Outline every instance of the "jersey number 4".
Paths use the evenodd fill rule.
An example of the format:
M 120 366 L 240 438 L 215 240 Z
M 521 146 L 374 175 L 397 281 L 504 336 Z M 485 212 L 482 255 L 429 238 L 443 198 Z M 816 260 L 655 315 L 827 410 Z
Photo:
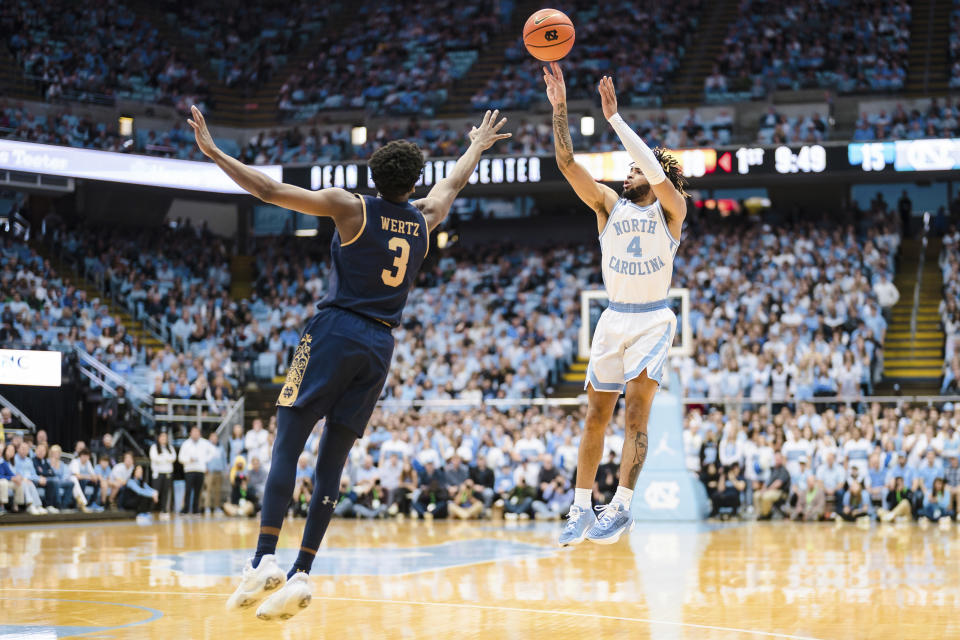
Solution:
M 634 236 L 634 237 L 628 246 L 627 252 L 637 258 L 641 258 L 643 254 L 642 249 L 639 238 L 639 236 Z
M 409 243 L 406 239 L 398 237 L 392 237 L 388 243 L 388 248 L 397 254 L 393 261 L 394 270 L 387 269 L 383 269 L 381 274 L 382 280 L 385 284 L 391 287 L 398 287 L 404 280 L 406 273 L 410 255 L 410 247 Z

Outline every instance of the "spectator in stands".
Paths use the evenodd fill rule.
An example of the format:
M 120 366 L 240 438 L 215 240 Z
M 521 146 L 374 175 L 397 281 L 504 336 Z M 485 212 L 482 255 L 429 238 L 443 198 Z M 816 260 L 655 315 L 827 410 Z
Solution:
M 212 432 L 207 439 L 199 443 L 203 446 L 205 470 L 203 494 L 203 512 L 213 512 L 221 507 L 226 500 L 224 486 L 228 468 L 227 464 L 226 451 L 219 444 L 217 432 Z
M 231 467 L 229 474 L 231 485 L 231 491 L 229 500 L 222 507 L 225 514 L 231 516 L 239 516 L 248 517 L 253 516 L 259 507 L 258 498 L 248 483 L 248 477 L 245 470 L 246 463 L 242 456 L 236 458 Z
M 868 522 L 873 516 L 873 511 L 872 502 L 868 494 L 863 491 L 860 483 L 855 480 L 851 480 L 848 484 L 848 490 L 843 494 L 842 505 L 837 511 L 835 515 L 835 521 L 840 525 L 843 521 L 860 523 Z
M 473 483 L 475 490 L 480 493 L 485 508 L 489 508 L 492 504 L 495 494 L 494 490 L 495 478 L 493 471 L 487 465 L 486 456 L 481 455 L 477 456 L 476 463 L 469 469 L 469 476 Z
M 946 485 L 946 490 L 950 492 L 952 500 L 949 508 L 956 514 L 960 505 L 960 456 L 955 452 L 945 452 L 943 456 L 948 458 L 949 462 L 944 472 L 944 477 Z
M 920 513 L 920 526 L 925 526 L 928 521 L 939 522 L 942 529 L 949 529 L 953 517 L 955 513 L 951 508 L 951 492 L 945 484 L 943 477 L 936 477 L 930 489 L 923 487 L 923 507 Z
M 117 463 L 118 457 L 118 453 L 117 448 L 114 444 L 112 434 L 108 432 L 103 434 L 101 441 L 93 441 L 92 448 L 92 452 L 98 462 L 101 458 L 106 457 L 111 467 Z
M 467 477 L 462 483 L 456 486 L 456 491 L 451 494 L 451 500 L 449 504 L 449 510 L 451 517 L 464 520 L 472 519 L 477 517 L 483 512 L 484 506 L 482 499 L 478 497 L 473 481 Z
M 78 482 L 87 500 L 91 511 L 102 511 L 104 507 L 104 497 L 109 495 L 109 489 L 105 477 L 98 472 L 91 461 L 90 451 L 82 446 L 82 443 L 78 443 L 82 447 L 76 451 L 69 467 L 73 476 Z M 103 460 L 105 464 L 109 464 L 109 460 L 105 456 Z
M 516 480 L 514 487 L 506 494 L 504 506 L 504 517 L 509 520 L 524 519 L 529 519 L 533 503 L 537 493 L 535 488 L 527 483 L 524 475 L 520 474 Z
M 136 465 L 125 484 L 118 501 L 121 509 L 137 512 L 137 521 L 148 525 L 151 521 L 151 512 L 157 504 L 159 499 L 158 491 L 150 487 L 144 480 L 144 474 L 142 465 Z M 133 456 L 128 452 L 124 457 L 126 462 L 127 455 Z
M 110 469 L 107 481 L 110 489 L 109 500 L 109 504 L 113 507 L 117 506 L 119 494 L 126 485 L 132 474 L 134 469 L 134 458 L 132 452 L 128 451 L 123 454 L 121 463 L 115 465 Z
M 190 437 L 182 443 L 178 456 L 179 463 L 183 464 L 186 488 L 184 496 L 184 502 L 181 514 L 200 514 L 200 499 L 203 488 L 206 465 L 206 444 L 200 442 L 201 436 L 199 427 L 193 426 L 190 430 Z
M 169 515 L 171 508 L 172 498 L 173 466 L 177 459 L 177 453 L 169 443 L 169 434 L 165 431 L 161 431 L 157 437 L 157 442 L 150 446 L 149 455 L 153 485 L 158 491 L 157 507 L 161 513 L 161 518 Z
M 836 509 L 842 504 L 843 489 L 846 479 L 846 473 L 842 466 L 836 461 L 836 454 L 832 451 L 827 451 L 823 462 L 816 471 L 816 476 L 821 482 L 828 499 L 832 497 Z
M 12 488 L 14 505 L 21 506 L 25 505 L 27 513 L 31 515 L 43 515 L 48 512 L 43 506 L 37 489 L 32 481 L 15 471 L 17 452 L 13 443 L 8 443 L 3 450 L 3 458 L 0 462 L 0 478 L 6 480 Z
M 904 477 L 901 475 L 894 478 L 892 488 L 887 494 L 885 508 L 878 511 L 878 516 L 882 522 L 890 522 L 908 518 L 912 515 L 913 507 L 913 496 L 911 491 L 906 488 Z
M 240 456 L 244 455 L 245 451 L 245 441 L 242 424 L 238 423 L 233 425 L 230 438 L 227 444 L 228 456 L 228 460 L 232 463 Z
M 85 513 L 90 511 L 87 500 L 77 478 L 74 477 L 68 465 L 63 463 L 61 459 L 62 448 L 56 444 L 49 449 L 49 465 L 62 487 L 61 505 L 66 508 L 76 508 Z
M 69 481 L 62 481 L 59 474 L 53 468 L 47 458 L 48 452 L 48 446 L 46 442 L 46 435 L 44 431 L 43 443 L 38 436 L 38 442 L 32 459 L 36 474 L 44 488 L 44 498 L 47 503 L 48 512 L 56 513 L 65 508 L 65 504 L 70 498 L 73 487 L 73 483 Z
M 251 458 L 255 457 L 259 459 L 261 463 L 269 459 L 270 455 L 268 449 L 268 438 L 269 434 L 263 427 L 263 422 L 260 418 L 255 418 L 252 423 L 252 429 L 246 433 L 244 440 L 247 456 Z
M 754 493 L 754 506 L 758 519 L 766 519 L 770 517 L 772 509 L 775 505 L 785 500 L 789 495 L 791 479 L 785 467 L 782 454 L 776 453 L 774 459 L 774 464 L 770 471 L 769 477 L 760 490 Z
M 574 500 L 574 491 L 569 481 L 565 476 L 557 474 L 549 481 L 542 483 L 540 499 L 534 501 L 531 506 L 536 519 L 541 520 L 559 519 L 562 515 L 568 512 Z
M 30 482 L 37 492 L 43 491 L 41 504 L 45 511 L 55 514 L 59 512 L 59 485 L 51 478 L 39 474 L 31 456 L 30 446 L 26 441 L 21 441 L 13 460 L 13 469 L 16 474 L 23 477 L 25 481 Z
M 813 472 L 806 472 L 803 491 L 798 496 L 798 500 L 791 515 L 791 519 L 799 519 L 806 522 L 818 521 L 823 518 L 826 508 L 826 494 L 823 488 L 823 483 Z
M 447 514 L 447 506 L 449 493 L 446 485 L 445 476 L 441 470 L 437 468 L 431 459 L 425 463 L 423 471 L 420 475 L 419 496 L 413 501 L 412 508 L 418 515 L 420 519 L 444 518 Z

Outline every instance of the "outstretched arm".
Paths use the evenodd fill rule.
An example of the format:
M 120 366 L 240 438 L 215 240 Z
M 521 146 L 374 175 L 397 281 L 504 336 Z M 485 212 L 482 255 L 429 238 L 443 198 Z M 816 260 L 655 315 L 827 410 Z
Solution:
M 569 130 L 565 86 L 562 71 L 558 63 L 552 62 L 549 68 L 544 67 L 544 77 L 548 98 L 553 107 L 553 127 L 555 146 L 555 154 L 559 169 L 582 201 L 597 213 L 599 230 L 603 229 L 610 211 L 617 200 L 617 195 L 612 189 L 595 181 L 588 171 L 574 160 L 573 145 Z
M 459 158 L 449 176 L 437 182 L 425 198 L 416 201 L 412 204 L 422 211 L 430 231 L 437 227 L 447 216 L 455 198 L 467 184 L 477 165 L 483 152 L 488 149 L 497 141 L 510 138 L 512 133 L 498 133 L 507 122 L 506 116 L 498 122 L 499 110 L 492 111 L 487 110 L 479 127 L 473 127 L 469 135 L 471 143 L 466 152 Z
M 623 119 L 618 113 L 616 94 L 612 79 L 604 75 L 598 87 L 602 102 L 603 113 L 618 135 L 626 150 L 646 178 L 668 217 L 668 225 L 674 238 L 679 238 L 683 220 L 686 215 L 686 199 L 667 178 L 666 174 L 653 152 L 640 137 Z
M 191 107 L 192 118 L 187 121 L 194 131 L 197 144 L 201 151 L 212 160 L 235 182 L 242 188 L 262 201 L 309 215 L 332 217 L 340 230 L 342 225 L 350 227 L 351 219 L 362 215 L 362 209 L 357 197 L 342 189 L 334 188 L 312 191 L 277 181 L 229 156 L 217 147 L 210 134 L 203 115 L 197 107 Z M 351 237 L 355 234 L 348 234 L 343 237 Z

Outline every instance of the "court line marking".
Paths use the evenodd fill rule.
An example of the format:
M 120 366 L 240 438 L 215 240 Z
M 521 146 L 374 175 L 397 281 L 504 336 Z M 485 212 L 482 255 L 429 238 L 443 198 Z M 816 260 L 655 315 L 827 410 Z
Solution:
M 151 614 L 149 618 L 113 626 L 100 626 L 94 630 L 61 637 L 81 637 L 112 632 L 117 630 L 149 623 L 164 617 L 163 612 L 149 607 L 124 603 L 54 598 L 0 597 L 1 600 L 72 602 L 76 603 L 109 605 L 142 610 Z M 56 591 L 52 589 L 29 589 L 33 591 Z M 29 590 L 27 589 L 0 589 L 0 591 L 17 590 Z M 81 590 L 58 590 L 66 592 L 78 592 Z M 28 628 L 34 625 L 24 624 Z M 55 627 L 57 625 L 49 625 Z
M 319 596 L 314 595 L 314 600 L 413 606 L 433 606 L 531 614 L 552 615 L 663 625 L 736 633 L 772 638 L 780 638 L 788 640 L 819 640 L 811 636 L 804 636 L 692 623 L 608 615 L 595 613 L 537 609 L 464 603 L 436 602 L 404 600 L 356 598 L 347 597 Z M 216 597 L 227 598 L 232 594 L 226 593 L 141 591 L 131 590 L 63 589 L 49 588 L 0 588 L 0 593 L 7 591 L 23 591 L 143 595 L 165 595 L 189 597 Z

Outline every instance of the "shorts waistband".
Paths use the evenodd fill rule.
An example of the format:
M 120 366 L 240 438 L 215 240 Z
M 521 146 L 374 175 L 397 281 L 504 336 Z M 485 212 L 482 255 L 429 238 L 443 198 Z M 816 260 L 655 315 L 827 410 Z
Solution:
M 358 317 L 369 322 L 375 323 L 381 327 L 392 331 L 395 326 L 381 319 L 370 316 L 349 308 L 337 305 L 330 305 L 325 308 L 327 309 L 333 309 L 345 312 Z
M 621 303 L 610 301 L 607 307 L 614 311 L 625 313 L 643 313 L 668 308 L 668 302 L 666 298 L 661 300 L 643 303 Z

